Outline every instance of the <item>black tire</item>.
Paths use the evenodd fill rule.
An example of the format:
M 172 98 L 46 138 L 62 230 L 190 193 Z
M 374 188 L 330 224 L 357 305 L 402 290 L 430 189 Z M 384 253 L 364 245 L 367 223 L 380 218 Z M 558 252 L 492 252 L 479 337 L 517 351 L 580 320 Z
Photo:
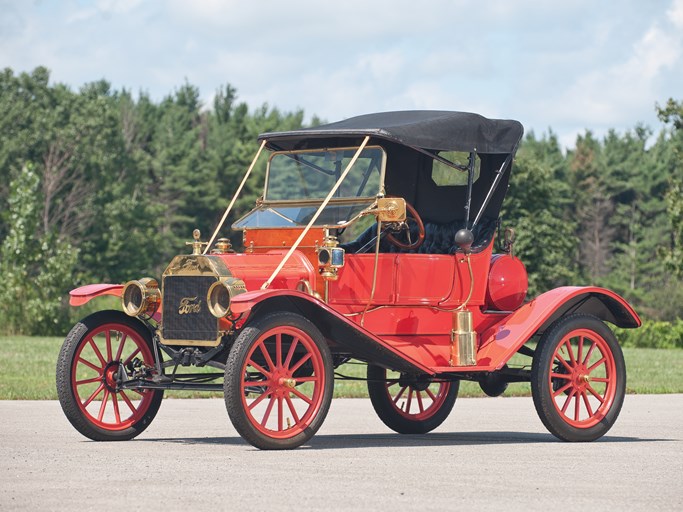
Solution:
M 626 371 L 622 350 L 610 328 L 596 317 L 583 314 L 573 314 L 558 320 L 546 331 L 539 342 L 532 364 L 531 387 L 534 404 L 541 421 L 552 434 L 561 440 L 573 442 L 592 441 L 601 437 L 612 427 L 618 416 L 623 403 L 626 385 Z
M 432 382 L 427 376 L 419 377 L 413 377 L 397 374 L 388 378 L 387 369 L 373 365 L 368 365 L 367 373 L 368 381 L 368 393 L 375 411 L 384 424 L 397 433 L 406 434 L 423 434 L 433 430 L 443 423 L 450 413 L 456 401 L 459 389 L 460 380 L 437 382 Z M 390 387 L 397 386 L 396 394 L 392 396 Z M 406 398 L 401 407 L 396 403 L 403 398 Z M 429 400 L 426 405 L 424 399 Z
M 131 364 L 136 360 L 150 366 L 154 366 L 154 348 L 150 332 L 140 321 L 130 317 L 119 311 L 101 311 L 88 316 L 73 326 L 62 346 L 56 366 L 56 384 L 60 404 L 68 420 L 81 434 L 95 441 L 118 441 L 132 439 L 145 430 L 156 416 L 163 397 L 163 390 L 145 390 L 137 391 L 117 389 L 115 381 L 118 365 Z M 111 335 L 120 336 L 120 339 L 113 340 Z
M 332 357 L 329 348 L 323 336 L 314 324 L 298 314 L 287 312 L 270 313 L 251 322 L 240 333 L 230 351 L 226 365 L 224 384 L 225 403 L 232 424 L 242 437 L 255 447 L 266 450 L 293 449 L 308 441 L 319 430 L 328 412 L 334 387 Z M 257 395 L 255 400 L 248 402 L 248 396 Z M 276 348 L 279 340 L 280 349 Z

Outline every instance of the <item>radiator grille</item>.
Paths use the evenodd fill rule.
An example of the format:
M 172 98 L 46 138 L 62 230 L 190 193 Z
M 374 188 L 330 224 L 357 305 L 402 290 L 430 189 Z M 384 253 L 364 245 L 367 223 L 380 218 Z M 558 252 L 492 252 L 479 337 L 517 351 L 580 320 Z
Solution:
M 218 279 L 213 276 L 165 276 L 163 282 L 162 337 L 167 340 L 216 341 L 218 334 L 218 321 L 210 312 L 206 303 L 207 292 L 210 285 Z

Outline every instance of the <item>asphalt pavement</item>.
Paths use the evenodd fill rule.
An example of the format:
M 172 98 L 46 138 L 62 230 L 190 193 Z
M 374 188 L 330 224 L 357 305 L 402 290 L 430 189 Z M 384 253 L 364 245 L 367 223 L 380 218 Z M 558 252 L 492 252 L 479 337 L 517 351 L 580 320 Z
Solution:
M 604 438 L 592 443 L 566 443 L 555 440 L 543 427 L 529 398 L 459 399 L 446 423 L 429 435 L 417 436 L 394 435 L 377 418 L 368 399 L 334 399 L 324 426 L 308 444 L 294 451 L 261 452 L 245 443 L 231 426 L 222 399 L 165 400 L 153 424 L 136 441 L 99 443 L 84 439 L 66 420 L 57 401 L 0 401 L 0 510 L 103 510 L 119 512 L 137 510 L 243 510 L 247 511 L 356 510 L 370 511 L 433 510 L 591 510 L 683 510 L 683 395 L 628 395 L 618 422 Z

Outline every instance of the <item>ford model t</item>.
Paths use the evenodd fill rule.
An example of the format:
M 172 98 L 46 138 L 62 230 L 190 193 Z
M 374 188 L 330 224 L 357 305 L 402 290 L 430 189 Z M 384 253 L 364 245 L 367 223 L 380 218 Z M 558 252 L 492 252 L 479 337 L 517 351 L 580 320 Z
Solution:
M 373 113 L 314 128 L 260 135 L 260 148 L 216 231 L 206 243 L 196 230 L 190 253 L 174 257 L 159 280 L 148 276 L 122 285 L 101 284 L 84 286 L 71 292 L 71 303 L 78 306 L 101 294 L 120 295 L 123 311 L 98 311 L 75 325 L 65 340 L 57 366 L 58 395 L 65 414 L 77 431 L 94 440 L 127 440 L 139 434 L 154 420 L 165 390 L 223 390 L 229 418 L 246 441 L 262 449 L 291 449 L 309 440 L 323 423 L 332 399 L 335 369 L 351 359 L 367 364 L 367 388 L 374 410 L 388 427 L 400 433 L 427 433 L 443 423 L 454 405 L 461 380 L 476 381 L 491 397 L 501 394 L 510 382 L 530 382 L 534 405 L 547 430 L 564 441 L 591 441 L 605 434 L 615 422 L 623 402 L 626 376 L 622 351 L 606 322 L 622 327 L 638 327 L 641 320 L 618 294 L 596 287 L 560 287 L 528 301 L 526 268 L 512 252 L 514 233 L 500 228 L 499 215 L 523 129 L 517 121 L 487 119 L 476 114 L 435 111 Z M 243 233 L 244 252 L 234 252 L 227 238 L 217 238 L 230 210 L 263 149 L 269 151 L 264 191 L 253 210 L 232 225 Z M 509 360 L 518 353 L 529 361 L 514 365 Z M 494 238 L 503 249 L 494 255 Z

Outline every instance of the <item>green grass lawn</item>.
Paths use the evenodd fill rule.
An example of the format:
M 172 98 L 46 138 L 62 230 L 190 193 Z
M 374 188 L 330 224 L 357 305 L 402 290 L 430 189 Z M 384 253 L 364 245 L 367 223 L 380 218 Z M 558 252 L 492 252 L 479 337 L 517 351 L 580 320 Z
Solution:
M 0 400 L 27 399 L 56 399 L 55 378 L 55 365 L 63 339 L 51 337 L 0 337 Z M 652 393 L 683 393 L 683 349 L 656 349 L 624 348 L 627 370 L 627 389 L 629 393 L 645 394 Z M 366 397 L 366 382 L 338 380 L 335 384 L 335 397 Z M 348 364 L 338 368 L 338 373 L 355 377 L 365 377 L 366 366 L 359 364 Z M 530 394 L 529 383 L 510 384 L 505 396 L 526 396 Z M 460 389 L 460 396 L 484 396 L 476 383 L 463 382 Z M 218 393 L 167 392 L 166 396 L 177 397 L 206 396 L 222 396 Z M 521 364 L 526 364 L 528 357 L 517 361 Z

